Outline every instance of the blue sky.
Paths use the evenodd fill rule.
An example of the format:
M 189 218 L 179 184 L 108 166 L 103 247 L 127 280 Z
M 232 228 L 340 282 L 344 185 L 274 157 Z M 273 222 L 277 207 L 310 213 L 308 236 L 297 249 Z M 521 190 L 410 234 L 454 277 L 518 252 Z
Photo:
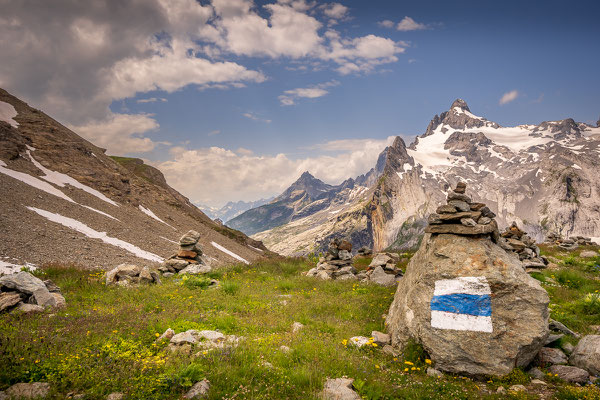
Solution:
M 252 3 L 242 0 L 217 0 L 198 3 L 192 0 L 146 2 L 144 7 L 130 0 L 115 14 L 109 5 L 71 7 L 68 2 L 49 11 L 31 6 L 0 3 L 0 13 L 20 22 L 0 26 L 0 43 L 13 61 L 0 68 L 0 85 L 44 110 L 111 153 L 141 157 L 160 168 L 173 186 L 197 202 L 219 206 L 228 200 L 253 200 L 279 193 L 306 168 L 330 184 L 367 171 L 393 135 L 402 135 L 408 139 L 423 132 L 432 116 L 448 109 L 454 98 L 464 98 L 473 112 L 506 126 L 572 117 L 576 120 L 594 124 L 600 116 L 600 25 L 597 21 L 600 7 L 596 1 L 429 1 L 409 2 L 368 1 L 310 2 L 291 0 Z M 25 32 L 31 37 L 27 56 L 12 42 Z M 46 50 L 49 45 L 55 50 L 53 59 Z

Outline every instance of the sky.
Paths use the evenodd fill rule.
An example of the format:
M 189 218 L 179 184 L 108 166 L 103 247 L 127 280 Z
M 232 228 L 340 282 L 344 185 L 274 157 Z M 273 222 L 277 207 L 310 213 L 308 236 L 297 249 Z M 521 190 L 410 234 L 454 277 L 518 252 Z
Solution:
M 333 2 L 296 0 L 263 1 L 231 0 L 99 0 L 91 2 L 72 0 L 0 0 L 0 86 L 45 112 L 113 155 L 138 157 L 161 170 L 170 184 L 197 204 L 220 206 L 229 201 L 251 201 L 279 194 L 306 170 L 328 183 L 335 184 L 368 171 L 375 164 L 378 154 L 399 134 L 408 142 L 424 131 L 433 116 L 447 110 L 455 98 L 465 99 L 474 113 L 506 126 L 567 118 L 594 124 L 600 116 L 600 23 L 600 4 L 596 1 L 421 1 L 417 2 L 341 0 Z

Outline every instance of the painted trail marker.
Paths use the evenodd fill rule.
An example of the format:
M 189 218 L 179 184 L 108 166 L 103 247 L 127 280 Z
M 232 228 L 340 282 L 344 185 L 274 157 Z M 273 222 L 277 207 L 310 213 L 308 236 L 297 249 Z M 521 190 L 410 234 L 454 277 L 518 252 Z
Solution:
M 485 277 L 460 277 L 455 279 L 439 280 L 435 282 L 434 294 L 430 302 L 431 314 L 431 324 L 433 328 L 456 330 L 487 332 L 492 332 L 491 307 L 491 289 Z

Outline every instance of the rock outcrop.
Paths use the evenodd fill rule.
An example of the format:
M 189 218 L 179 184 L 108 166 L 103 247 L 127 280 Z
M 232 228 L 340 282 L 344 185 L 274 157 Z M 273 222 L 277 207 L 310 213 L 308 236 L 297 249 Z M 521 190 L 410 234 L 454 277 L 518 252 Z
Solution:
M 565 238 L 554 232 L 550 232 L 546 237 L 546 243 L 560 247 L 567 250 L 572 250 L 576 249 L 579 245 L 590 246 L 595 244 L 590 237 L 576 236 Z
M 548 295 L 538 282 L 527 274 L 515 253 L 506 251 L 493 241 L 497 238 L 493 220 L 480 223 L 481 218 L 493 218 L 480 206 L 472 207 L 467 198 L 450 193 L 448 213 L 438 212 L 438 216 L 455 214 L 453 217 L 433 218 L 419 249 L 408 265 L 405 275 L 400 281 L 386 321 L 393 345 L 401 350 L 412 340 L 422 345 L 439 370 L 471 376 L 495 375 L 499 376 L 507 374 L 515 367 L 528 365 L 543 346 L 548 335 Z M 455 222 L 458 213 L 468 213 L 458 219 L 459 223 L 447 223 L 448 219 Z
M 106 285 L 116 285 L 128 287 L 128 286 L 138 284 L 161 284 L 159 274 L 155 271 L 146 266 L 142 267 L 131 264 L 121 264 L 106 273 Z
M 573 351 L 569 359 L 570 363 L 574 366 L 585 369 L 590 373 L 596 376 L 600 376 L 600 335 L 588 335 L 581 339 Z
M 59 289 L 53 282 L 49 280 L 43 281 L 28 272 L 23 271 L 15 274 L 5 275 L 0 278 L 0 312 L 6 312 L 16 310 L 24 312 L 29 312 L 42 311 L 46 308 L 58 308 L 66 306 L 66 302 Z

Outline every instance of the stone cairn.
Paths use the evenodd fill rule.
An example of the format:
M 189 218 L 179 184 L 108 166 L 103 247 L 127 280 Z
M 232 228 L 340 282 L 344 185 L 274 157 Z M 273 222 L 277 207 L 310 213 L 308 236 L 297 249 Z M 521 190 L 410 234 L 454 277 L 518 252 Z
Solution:
M 512 251 L 518 254 L 519 258 L 522 262 L 524 267 L 528 270 L 544 269 L 548 266 L 548 261 L 545 257 L 540 255 L 540 250 L 535 241 L 517 226 L 516 222 L 513 222 L 502 234 L 498 244 L 507 251 Z
M 50 280 L 43 281 L 27 272 L 23 271 L 13 274 L 5 275 L 0 278 L 0 312 L 20 311 L 25 313 L 42 311 L 46 308 L 60 308 L 66 306 L 66 302 L 59 288 Z
M 438 207 L 435 213 L 430 214 L 425 232 L 428 233 L 445 233 L 463 235 L 480 235 L 491 234 L 495 240 L 498 238 L 498 226 L 494 219 L 496 215 L 483 203 L 472 202 L 471 198 L 465 194 L 466 188 L 466 183 L 462 182 L 458 182 L 456 188 L 447 195 L 447 204 Z
M 366 271 L 357 271 L 352 264 L 353 260 L 352 253 L 352 245 L 348 240 L 331 239 L 327 254 L 319 259 L 317 266 L 308 271 L 305 275 L 327 280 L 331 279 L 338 280 L 357 280 L 364 283 L 371 282 L 385 286 L 391 286 L 396 284 L 396 277 L 402 277 L 402 271 L 396 268 L 396 264 L 391 257 L 385 254 L 378 254 L 373 260 Z M 363 255 L 373 254 L 369 248 L 367 253 L 361 248 Z
M 166 278 L 175 274 L 196 274 L 207 273 L 212 270 L 208 262 L 208 258 L 203 255 L 203 250 L 201 244 L 199 243 L 200 233 L 190 230 L 180 238 L 178 251 L 167 259 L 158 269 Z
M 577 249 L 576 248 L 581 245 L 584 246 L 596 245 L 592 241 L 590 237 L 575 236 L 568 238 L 564 238 L 560 235 L 556 233 L 552 232 L 547 235 L 546 239 L 546 243 L 557 246 L 564 249 L 569 250 Z

